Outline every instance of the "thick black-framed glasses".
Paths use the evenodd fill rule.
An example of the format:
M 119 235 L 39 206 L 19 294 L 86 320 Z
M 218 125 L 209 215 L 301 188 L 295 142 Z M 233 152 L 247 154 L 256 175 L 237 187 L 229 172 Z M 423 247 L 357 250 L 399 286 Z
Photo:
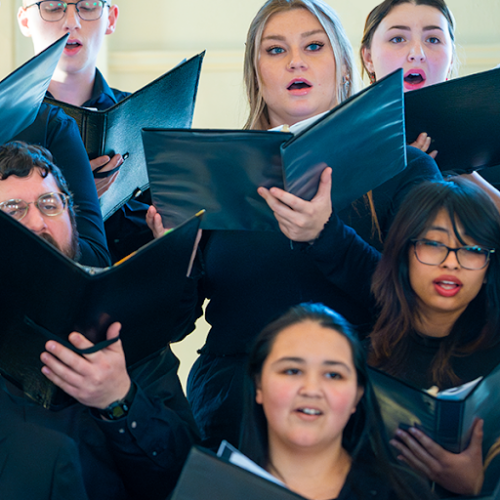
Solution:
M 28 202 L 21 199 L 12 199 L 0 202 L 0 209 L 20 222 L 28 213 L 29 205 L 32 204 L 45 216 L 53 217 L 62 214 L 69 204 L 69 196 L 65 194 L 56 192 L 51 192 L 40 195 L 36 201 Z
M 50 0 L 44 0 L 42 1 L 33 3 L 27 6 L 26 9 L 36 5 L 38 7 L 41 18 L 45 21 L 50 22 L 57 22 L 63 19 L 67 11 L 68 5 L 74 5 L 77 12 L 80 18 L 85 21 L 94 21 L 100 19 L 102 16 L 104 8 L 111 5 L 104 1 L 91 1 L 81 0 L 77 2 L 62 2 Z
M 419 262 L 426 265 L 432 265 L 436 266 L 442 264 L 447 258 L 450 252 L 454 252 L 458 263 L 462 268 L 470 270 L 481 270 L 488 264 L 491 254 L 495 252 L 495 249 L 488 249 L 473 245 L 455 248 L 451 248 L 439 242 L 426 239 L 415 239 L 410 241 L 414 246 L 415 255 Z

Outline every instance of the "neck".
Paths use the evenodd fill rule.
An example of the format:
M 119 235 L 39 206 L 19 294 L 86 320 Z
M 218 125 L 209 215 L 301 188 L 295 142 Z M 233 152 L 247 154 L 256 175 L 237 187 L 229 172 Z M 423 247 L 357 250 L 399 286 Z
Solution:
M 325 500 L 337 497 L 342 489 L 351 466 L 351 459 L 348 453 L 339 444 L 333 451 L 331 446 L 321 450 L 310 450 L 306 451 L 294 449 L 286 449 L 270 445 L 270 460 L 268 468 L 269 472 L 282 481 L 292 490 L 308 499 L 319 500 Z
M 91 97 L 95 78 L 95 67 L 90 67 L 89 70 L 83 71 L 76 74 L 70 74 L 62 71 L 56 70 L 49 86 L 49 91 L 57 100 L 77 106 L 81 106 L 85 102 Z
M 427 336 L 439 338 L 445 337 L 449 335 L 455 323 L 464 311 L 455 311 L 447 313 L 430 311 L 424 313 L 420 312 L 416 319 L 415 324 L 417 331 Z

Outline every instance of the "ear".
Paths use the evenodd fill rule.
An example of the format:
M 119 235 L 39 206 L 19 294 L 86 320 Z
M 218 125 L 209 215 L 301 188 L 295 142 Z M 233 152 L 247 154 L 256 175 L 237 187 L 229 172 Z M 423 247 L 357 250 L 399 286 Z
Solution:
M 256 403 L 262 405 L 263 403 L 263 397 L 261 387 L 260 378 L 256 383 L 256 395 L 255 399 Z
M 365 67 L 368 71 L 370 73 L 375 73 L 372 57 L 371 52 L 371 50 L 365 47 L 362 50 L 362 55 Z
M 106 30 L 105 34 L 108 35 L 114 33 L 114 32 L 116 28 L 117 21 L 119 14 L 119 9 L 117 5 L 113 5 L 109 7 L 108 17 L 108 21 Z
M 358 386 L 357 391 L 355 402 L 355 404 L 351 412 L 351 413 L 355 413 L 357 406 L 359 402 L 364 394 L 364 388 L 360 386 Z
M 20 7 L 17 14 L 17 18 L 20 29 L 22 33 L 25 37 L 31 37 L 31 33 L 29 25 L 28 13 L 26 8 L 22 7 Z

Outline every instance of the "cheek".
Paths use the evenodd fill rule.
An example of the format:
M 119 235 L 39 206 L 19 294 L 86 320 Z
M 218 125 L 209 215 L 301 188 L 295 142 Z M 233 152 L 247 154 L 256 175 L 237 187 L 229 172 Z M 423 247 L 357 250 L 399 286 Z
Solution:
M 69 216 L 66 212 L 64 215 L 51 221 L 50 229 L 53 237 L 57 242 L 60 246 L 64 247 L 70 244 L 72 235 L 72 229 L 70 220 Z

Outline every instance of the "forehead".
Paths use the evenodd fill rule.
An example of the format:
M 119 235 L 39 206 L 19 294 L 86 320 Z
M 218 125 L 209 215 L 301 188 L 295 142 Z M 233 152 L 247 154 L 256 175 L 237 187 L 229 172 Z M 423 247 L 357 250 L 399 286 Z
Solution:
M 402 3 L 393 8 L 380 23 L 379 28 L 385 31 L 394 26 L 423 27 L 426 26 L 438 26 L 446 33 L 448 33 L 448 22 L 439 9 L 428 5 L 416 5 L 412 3 Z
M 12 175 L 6 179 L 0 181 L 0 201 L 8 199 L 23 199 L 26 201 L 33 201 L 36 199 L 42 194 L 49 192 L 59 192 L 56 180 L 50 172 L 44 179 L 40 174 L 40 170 L 35 169 L 26 177 L 19 177 Z
M 443 234 L 448 236 L 456 240 L 455 230 L 456 230 L 462 239 L 468 243 L 475 243 L 470 237 L 465 234 L 465 230 L 460 220 L 455 216 L 455 225 L 455 229 L 454 228 L 451 220 L 447 210 L 443 208 L 437 213 L 435 218 L 430 222 L 429 226 L 424 230 L 424 235 L 431 231 Z
M 311 12 L 304 8 L 297 8 L 275 13 L 268 20 L 264 28 L 263 34 L 263 38 L 276 34 L 293 36 L 291 35 L 301 34 L 306 32 L 320 30 L 324 32 L 324 30 L 319 21 Z
M 284 357 L 299 357 L 307 361 L 312 360 L 320 362 L 327 361 L 341 361 L 353 367 L 352 351 L 351 347 L 347 339 L 337 331 L 330 328 L 324 327 L 314 321 L 307 320 L 303 322 L 290 326 L 282 330 L 276 337 L 269 355 L 267 359 L 271 362 Z

